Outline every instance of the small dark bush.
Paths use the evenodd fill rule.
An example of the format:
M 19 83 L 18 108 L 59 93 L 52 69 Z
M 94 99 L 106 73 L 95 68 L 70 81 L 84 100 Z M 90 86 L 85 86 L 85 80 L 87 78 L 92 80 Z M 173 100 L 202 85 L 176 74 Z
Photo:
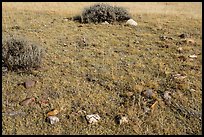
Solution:
M 42 59 L 43 55 L 43 49 L 39 46 L 29 41 L 24 38 L 18 37 L 16 37 L 12 36 L 14 37 L 9 37 L 5 39 L 3 39 L 2 44 L 2 61 L 3 65 L 7 67 L 10 70 L 20 70 L 18 69 L 25 70 L 29 70 L 32 68 L 36 68 L 40 66 L 41 64 Z
M 116 21 L 120 21 L 118 22 L 122 21 L 127 20 L 131 18 L 128 12 L 125 8 L 121 7 L 114 7 L 115 17 L 116 15 Z
M 84 23 L 99 23 L 104 22 L 106 21 L 110 23 L 113 22 L 118 21 L 122 21 L 130 19 L 130 15 L 129 15 L 128 11 L 121 7 L 115 7 L 105 4 L 96 4 L 94 5 L 84 9 L 81 16 L 83 24 Z

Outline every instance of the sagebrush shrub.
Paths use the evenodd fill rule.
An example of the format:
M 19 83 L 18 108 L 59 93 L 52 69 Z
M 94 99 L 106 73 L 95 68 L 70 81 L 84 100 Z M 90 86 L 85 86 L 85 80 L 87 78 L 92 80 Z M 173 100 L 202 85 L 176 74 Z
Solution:
M 122 21 L 130 19 L 130 16 L 127 10 L 121 7 L 114 7 L 107 4 L 96 4 L 94 5 L 84 9 L 81 16 L 83 24 L 84 23 L 99 23 L 107 21 L 108 22 Z
M 32 42 L 25 39 L 25 38 L 13 36 L 14 37 L 8 37 L 2 40 L 2 62 L 5 64 L 2 64 L 8 68 L 8 69 L 13 70 L 20 70 L 18 69 L 24 70 L 28 70 L 32 68 L 36 68 L 40 66 L 42 61 L 43 53 L 44 53 L 42 48 L 38 45 Z
M 125 8 L 121 7 L 114 7 L 114 12 L 116 17 L 116 21 L 122 21 L 127 20 L 131 18 L 128 12 Z

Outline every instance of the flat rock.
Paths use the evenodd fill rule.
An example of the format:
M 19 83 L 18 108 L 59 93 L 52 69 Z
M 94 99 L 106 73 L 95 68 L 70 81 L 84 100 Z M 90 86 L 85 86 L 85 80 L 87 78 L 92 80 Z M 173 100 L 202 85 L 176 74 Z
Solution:
M 30 88 L 34 86 L 36 82 L 36 81 L 31 80 L 27 80 L 27 82 L 26 80 L 24 84 L 25 88 Z
M 31 98 L 27 98 L 20 103 L 20 105 L 25 106 L 26 106 L 35 101 L 35 98 L 33 97 Z

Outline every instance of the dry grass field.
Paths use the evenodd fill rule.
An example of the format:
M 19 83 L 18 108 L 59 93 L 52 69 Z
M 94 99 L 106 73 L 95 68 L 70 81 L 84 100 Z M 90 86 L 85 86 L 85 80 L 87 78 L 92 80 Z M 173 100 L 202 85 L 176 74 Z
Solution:
M 76 135 L 89 134 L 105 135 L 109 134 L 114 135 L 127 135 L 131 134 L 136 135 L 198 135 L 202 134 L 202 47 L 202 3 L 188 2 L 190 3 L 145 3 L 141 2 L 137 3 L 121 3 L 113 2 L 108 4 L 115 6 L 122 6 L 128 9 L 133 19 L 137 21 L 138 26 L 134 27 L 125 25 L 125 23 L 118 23 L 106 25 L 100 24 L 83 24 L 69 19 L 74 16 L 79 15 L 86 6 L 92 5 L 95 3 L 32 3 L 28 2 L 24 3 L 10 3 L 2 2 L 2 38 L 11 35 L 17 35 L 38 43 L 45 49 L 45 55 L 43 59 L 42 68 L 28 73 L 10 71 L 3 73 L 2 80 L 2 135 L 22 135 L 26 134 L 39 135 L 73 134 Z M 59 122 L 52 125 L 46 121 L 46 113 L 53 109 L 57 109 L 61 112 L 57 115 Z M 88 124 L 84 115 L 97 114 L 101 117 L 100 121 L 95 124 Z M 116 115 L 125 115 L 128 119 L 128 123 L 118 125 L 115 121 Z M 27 106 L 23 106 L 19 104 L 23 99 L 33 97 L 36 101 Z M 26 88 L 21 84 L 27 80 L 36 80 L 37 82 L 34 87 Z M 154 98 L 147 98 L 143 92 L 151 88 L 155 96 Z M 170 92 L 170 104 L 165 103 L 164 96 L 167 90 Z M 145 114 L 144 102 L 150 105 L 150 110 Z M 182 34 L 188 34 L 188 38 L 186 41 L 178 36 Z M 151 108 L 156 99 L 158 103 Z M 85 46 L 82 44 L 85 38 Z M 180 78 L 177 74 L 181 74 Z

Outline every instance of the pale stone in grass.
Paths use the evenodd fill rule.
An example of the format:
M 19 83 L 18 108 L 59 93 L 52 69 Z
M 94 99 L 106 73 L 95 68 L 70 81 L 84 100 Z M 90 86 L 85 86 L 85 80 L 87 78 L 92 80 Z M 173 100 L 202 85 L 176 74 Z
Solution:
M 50 124 L 54 124 L 58 122 L 59 122 L 59 118 L 55 116 L 48 116 L 47 119 Z
M 137 26 L 138 25 L 137 22 L 132 19 L 130 19 L 125 23 L 132 26 Z
M 28 80 L 24 83 L 25 85 L 24 84 L 25 88 L 29 88 L 34 86 L 36 82 L 37 81 L 30 80 Z
M 96 123 L 101 119 L 99 115 L 97 114 L 90 114 L 92 115 L 87 115 L 86 118 L 89 124 L 93 124 Z
M 109 23 L 106 21 L 102 23 L 104 25 L 108 25 Z

